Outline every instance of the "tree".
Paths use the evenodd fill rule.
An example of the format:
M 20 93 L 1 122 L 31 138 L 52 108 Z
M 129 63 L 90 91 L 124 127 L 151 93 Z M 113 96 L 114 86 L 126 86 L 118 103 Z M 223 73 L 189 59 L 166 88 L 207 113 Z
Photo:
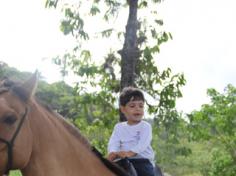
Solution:
M 62 116 L 66 118 L 70 117 L 71 119 L 76 118 L 79 112 L 77 110 L 77 113 L 73 112 L 72 113 L 70 109 L 73 107 L 73 88 L 68 85 L 64 82 L 63 81 L 50 84 L 46 83 L 47 82 L 40 80 L 42 81 L 39 81 L 38 89 L 36 93 L 36 97 L 38 97 L 41 101 L 41 102 L 49 107 L 54 110 L 61 114 Z
M 123 48 L 120 52 L 121 58 L 121 75 L 120 88 L 123 89 L 124 87 L 131 86 L 135 86 L 135 72 L 136 74 L 135 68 L 137 64 L 137 60 L 139 59 L 140 52 L 138 47 L 137 38 L 138 22 L 137 18 L 138 0 L 134 0 L 132 1 L 128 1 L 129 7 L 129 14 L 128 21 L 126 26 L 125 39 L 124 43 Z
M 47 84 L 49 83 L 45 82 L 41 76 L 39 76 L 38 88 L 36 91 L 36 97 L 44 104 L 48 106 L 62 115 L 62 116 L 67 117 L 73 118 L 78 116 L 79 111 L 73 112 L 75 111 L 71 112 L 70 110 L 73 106 L 74 102 L 73 95 L 73 88 L 68 85 L 64 82 L 63 81 L 59 82 L 56 82 L 52 84 Z M 7 78 L 16 82 L 20 82 L 24 81 L 29 78 L 32 74 L 33 73 L 27 72 L 22 72 L 18 70 L 15 68 L 9 66 L 5 63 L 1 62 L 3 63 L 0 63 L 0 80 Z
M 21 72 L 15 68 L 9 66 L 5 63 L 0 61 L 0 80 L 5 79 L 3 78 L 8 78 L 15 81 L 21 81 L 25 79 L 31 75 L 31 73 L 29 72 Z
M 195 111 L 188 116 L 190 121 L 189 125 L 189 129 L 193 140 L 205 140 L 209 141 L 214 144 L 211 151 L 212 155 L 212 160 L 208 169 L 206 175 L 215 176 L 225 175 L 226 176 L 231 176 L 236 175 L 236 120 L 236 88 L 229 84 L 226 88 L 224 93 L 221 94 L 214 89 L 208 89 L 208 94 L 211 99 L 211 103 L 203 105 L 200 111 Z
M 53 0 L 47 0 L 46 7 L 56 7 L 60 6 L 65 16 L 61 23 L 60 28 L 64 34 L 72 34 L 78 43 L 73 50 L 61 57 L 54 58 L 56 64 L 60 65 L 62 69 L 62 73 L 65 75 L 71 70 L 80 77 L 76 87 L 78 91 L 83 91 L 87 92 L 86 87 L 94 87 L 95 89 L 112 96 L 120 91 L 123 87 L 131 85 L 141 88 L 155 99 L 160 99 L 158 106 L 153 106 L 149 103 L 149 112 L 154 113 L 160 117 L 158 122 L 167 120 L 167 116 L 171 115 L 173 119 L 177 117 L 175 109 L 175 100 L 182 96 L 180 89 L 185 83 L 184 75 L 180 74 L 172 75 L 170 67 L 161 72 L 156 66 L 155 58 L 160 49 L 159 48 L 162 43 L 167 41 L 172 38 L 171 34 L 160 30 L 164 22 L 158 18 L 156 7 L 161 0 L 146 1 L 144 0 L 135 0 L 123 2 L 112 0 L 106 0 L 104 1 L 96 0 L 84 3 L 83 1 L 76 1 L 76 3 L 67 3 L 63 4 L 63 1 Z M 92 49 L 86 49 L 86 44 L 91 40 L 95 41 L 94 34 L 97 38 L 100 34 L 106 42 L 105 37 L 118 41 L 122 38 L 124 42 L 123 47 L 120 51 L 117 46 L 112 45 L 109 49 L 109 53 L 105 56 L 103 62 L 99 57 L 100 63 L 95 63 L 96 58 L 93 54 Z M 121 14 L 124 18 L 125 10 L 129 7 L 129 16 L 125 31 L 118 31 L 112 23 L 117 22 Z M 89 26 L 89 21 L 93 21 L 94 19 L 102 24 L 96 23 L 96 28 L 93 32 L 94 27 Z M 150 16 L 142 15 L 138 17 L 137 12 L 145 14 L 150 13 Z M 115 100 L 111 99 L 109 102 L 113 104 Z M 104 28 L 101 33 L 97 31 Z M 116 54 L 119 53 L 121 58 Z M 110 46 L 108 45 L 103 48 Z

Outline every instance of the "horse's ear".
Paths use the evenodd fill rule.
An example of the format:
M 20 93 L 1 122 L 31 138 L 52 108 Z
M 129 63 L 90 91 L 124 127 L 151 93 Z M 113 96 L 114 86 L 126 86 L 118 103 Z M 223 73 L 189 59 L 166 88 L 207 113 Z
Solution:
M 37 87 L 38 79 L 38 73 L 39 75 L 38 71 L 35 71 L 35 72 L 28 80 L 23 83 L 21 87 L 24 89 L 27 99 L 28 99 L 33 95 L 34 95 L 35 92 Z

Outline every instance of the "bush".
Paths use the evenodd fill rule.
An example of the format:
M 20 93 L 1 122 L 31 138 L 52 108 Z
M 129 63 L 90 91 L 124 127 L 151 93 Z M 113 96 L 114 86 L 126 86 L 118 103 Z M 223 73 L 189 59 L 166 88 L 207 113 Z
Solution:
M 225 151 L 220 150 L 218 149 L 214 149 L 212 153 L 212 160 L 210 169 L 207 175 L 212 176 L 223 176 L 221 175 L 228 176 L 235 176 L 236 174 L 236 167 L 234 163 L 233 158 Z

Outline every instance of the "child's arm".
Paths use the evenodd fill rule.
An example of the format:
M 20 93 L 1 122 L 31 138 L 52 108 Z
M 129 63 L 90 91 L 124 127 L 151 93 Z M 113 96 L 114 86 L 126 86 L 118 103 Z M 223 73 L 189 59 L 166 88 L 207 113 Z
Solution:
M 117 128 L 117 125 L 116 125 L 109 140 L 108 147 L 108 155 L 107 159 L 111 161 L 112 161 L 118 157 L 116 153 L 118 150 L 119 152 L 120 141 Z

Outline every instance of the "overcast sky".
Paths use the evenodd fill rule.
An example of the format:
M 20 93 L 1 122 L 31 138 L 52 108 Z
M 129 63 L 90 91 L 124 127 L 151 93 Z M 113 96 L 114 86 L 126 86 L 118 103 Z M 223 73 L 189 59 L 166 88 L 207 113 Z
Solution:
M 187 80 L 187 84 L 183 89 L 184 97 L 177 102 L 178 109 L 188 112 L 199 108 L 201 104 L 207 102 L 206 92 L 207 88 L 215 88 L 219 91 L 222 92 L 226 85 L 230 83 L 236 86 L 236 79 L 234 78 L 236 74 L 235 64 L 236 52 L 236 22 L 236 0 L 230 0 L 165 0 L 159 7 L 159 13 L 164 21 L 164 26 L 167 31 L 172 33 L 173 40 L 164 44 L 161 48 L 157 63 L 163 68 L 170 67 L 174 73 L 184 73 Z M 56 11 L 45 9 L 43 0 L 16 0 L 12 1 L 2 1 L 0 7 L 0 20 L 1 24 L 0 31 L 0 60 L 6 62 L 11 66 L 23 71 L 33 71 L 37 69 L 47 78 L 49 82 L 60 79 L 58 71 L 46 58 L 50 58 L 58 54 L 62 54 L 67 49 L 72 48 L 73 44 L 70 37 L 65 37 L 59 30 L 59 15 Z
M 207 102 L 206 93 L 206 88 L 215 88 L 222 93 L 226 85 L 230 83 L 236 86 L 236 78 L 235 80 L 236 71 L 235 67 L 236 63 L 236 22 L 236 13 L 235 9 L 236 5 L 236 0 L 185 0 L 165 0 L 160 9 L 164 19 L 165 27 L 173 34 L 173 40 L 165 44 L 165 46 L 161 49 L 160 60 L 164 65 L 173 67 L 172 69 L 185 74 L 187 81 L 187 85 L 183 88 L 184 97 L 179 102 L 178 106 L 182 109 L 189 111 L 195 108 L 199 108 L 201 104 Z

